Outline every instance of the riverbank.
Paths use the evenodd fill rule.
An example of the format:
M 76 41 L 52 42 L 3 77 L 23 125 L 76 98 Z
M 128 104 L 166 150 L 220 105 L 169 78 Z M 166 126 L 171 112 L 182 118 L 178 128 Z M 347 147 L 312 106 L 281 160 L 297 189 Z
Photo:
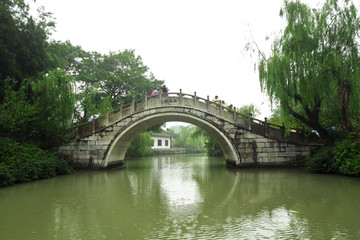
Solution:
M 328 173 L 345 175 L 352 176 L 360 177 L 360 138 L 356 135 L 354 136 L 348 136 L 348 137 L 338 141 L 336 144 L 329 146 L 325 146 L 321 148 L 315 153 L 312 156 L 306 163 L 305 170 L 307 171 L 321 173 Z
M 207 152 L 203 152 L 196 150 L 198 149 L 194 149 L 178 148 L 155 148 L 157 149 L 152 149 L 154 155 L 165 155 L 182 154 L 188 154 L 201 153 L 205 153 Z
M 41 149 L 34 144 L 28 143 L 19 143 L 11 139 L 0 137 L 0 187 L 8 186 L 25 182 L 53 177 L 57 175 L 68 174 L 74 171 L 66 159 L 59 155 L 51 151 Z

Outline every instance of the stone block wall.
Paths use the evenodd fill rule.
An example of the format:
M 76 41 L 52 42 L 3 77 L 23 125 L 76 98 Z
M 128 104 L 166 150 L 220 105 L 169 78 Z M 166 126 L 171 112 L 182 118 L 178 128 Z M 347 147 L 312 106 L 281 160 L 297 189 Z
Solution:
M 312 151 L 317 147 L 312 146 L 288 143 L 289 142 L 283 142 L 279 140 L 268 138 L 253 133 L 247 130 L 240 130 L 237 134 L 238 138 L 235 140 L 239 153 L 241 157 L 241 163 L 242 167 L 253 166 L 293 166 L 299 164 L 311 155 Z

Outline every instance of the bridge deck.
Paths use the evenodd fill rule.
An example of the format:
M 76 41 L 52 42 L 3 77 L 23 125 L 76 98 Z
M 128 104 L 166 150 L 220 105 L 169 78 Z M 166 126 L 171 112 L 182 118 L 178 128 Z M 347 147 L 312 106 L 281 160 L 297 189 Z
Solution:
M 306 137 L 304 127 L 303 129 L 285 128 L 284 124 L 281 126 L 269 123 L 269 122 L 253 118 L 251 114 L 247 116 L 239 113 L 235 109 L 230 109 L 220 103 L 216 103 L 209 100 L 209 96 L 207 99 L 196 96 L 198 95 L 185 94 L 180 91 L 179 93 L 167 93 L 166 96 L 162 94 L 156 97 L 157 98 L 146 96 L 138 101 L 133 100 L 132 103 L 121 107 L 112 112 L 110 112 L 103 116 L 90 122 L 79 125 L 74 128 L 74 138 L 79 139 L 92 135 L 92 134 L 116 123 L 122 119 L 135 113 L 150 109 L 156 109 L 166 107 L 179 107 L 200 110 L 243 128 L 266 137 L 288 142 L 312 145 L 316 145 L 323 144 L 317 139 Z

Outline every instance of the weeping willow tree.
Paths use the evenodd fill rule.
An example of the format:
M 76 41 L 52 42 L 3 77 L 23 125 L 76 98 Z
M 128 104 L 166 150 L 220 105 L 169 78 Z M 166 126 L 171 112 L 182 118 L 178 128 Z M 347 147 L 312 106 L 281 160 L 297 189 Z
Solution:
M 141 133 L 132 141 L 132 142 L 126 153 L 126 157 L 138 157 L 152 155 L 153 153 L 152 148 L 151 148 L 153 145 L 153 141 L 151 138 L 150 132 L 145 131 Z
M 299 1 L 290 2 L 285 1 L 279 15 L 287 20 L 287 25 L 281 36 L 273 42 L 271 56 L 267 57 L 259 50 L 259 76 L 262 90 L 267 93 L 272 101 L 280 103 L 281 112 L 300 121 L 309 127 L 318 131 L 323 138 L 328 138 L 327 127 L 337 124 L 347 131 L 355 131 L 354 123 L 359 117 L 360 70 L 359 47 L 360 20 L 355 6 L 349 0 L 344 0 L 341 4 L 334 0 L 327 0 L 320 10 L 312 9 Z
M 71 76 L 70 76 L 63 70 L 56 69 L 34 81 L 31 82 L 31 86 L 33 93 L 33 97 L 34 105 L 37 110 L 32 122 L 31 123 L 32 130 L 35 130 L 37 135 L 42 137 L 38 138 L 43 142 L 40 144 L 56 143 L 63 137 L 62 133 L 70 126 L 75 106 L 74 82 Z
M 5 81 L 6 88 L 6 92 L 3 103 L 0 107 L 0 133 L 4 136 L 13 138 L 20 141 L 32 140 L 44 147 L 57 143 L 62 140 L 65 135 L 62 134 L 70 125 L 75 106 L 74 83 L 71 76 L 69 76 L 62 70 L 55 70 L 35 78 L 29 78 L 23 81 L 21 86 L 18 91 L 13 90 L 11 82 Z

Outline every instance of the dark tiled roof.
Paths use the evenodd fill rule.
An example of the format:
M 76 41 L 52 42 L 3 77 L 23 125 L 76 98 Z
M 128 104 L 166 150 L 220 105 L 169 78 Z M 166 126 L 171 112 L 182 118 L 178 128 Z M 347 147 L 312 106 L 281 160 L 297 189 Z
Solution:
M 152 133 L 151 131 L 151 136 L 154 137 L 167 137 L 171 138 L 171 137 L 175 138 L 175 137 L 179 136 L 179 134 L 175 134 L 168 132 L 164 131 L 160 133 Z

